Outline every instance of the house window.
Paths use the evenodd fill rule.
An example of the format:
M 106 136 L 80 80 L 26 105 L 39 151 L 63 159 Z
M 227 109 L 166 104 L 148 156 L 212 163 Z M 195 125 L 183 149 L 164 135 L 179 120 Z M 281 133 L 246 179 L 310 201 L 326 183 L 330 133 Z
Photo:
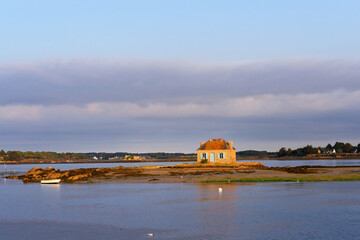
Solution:
M 206 154 L 207 153 L 202 153 L 202 159 L 207 159 Z
M 220 159 L 224 159 L 224 153 L 220 153 L 219 156 Z

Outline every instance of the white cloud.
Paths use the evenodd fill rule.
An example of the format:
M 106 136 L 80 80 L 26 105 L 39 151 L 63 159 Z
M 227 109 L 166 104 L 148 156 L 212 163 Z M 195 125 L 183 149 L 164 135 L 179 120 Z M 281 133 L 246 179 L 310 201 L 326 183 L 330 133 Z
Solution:
M 270 94 L 260 95 L 256 95 L 240 98 L 227 98 L 214 101 L 199 103 L 171 104 L 163 103 L 151 103 L 143 106 L 135 103 L 102 103 L 90 104 L 86 106 L 85 111 L 90 114 L 97 114 L 120 117 L 163 117 L 167 118 L 178 117 L 243 117 L 266 116 L 276 114 L 315 113 L 319 113 L 344 109 L 358 109 L 360 105 L 360 91 L 351 92 L 339 91 L 329 93 L 313 94 L 300 94 L 294 95 L 284 94 L 276 95 Z M 96 112 L 93 110 L 96 105 Z
M 44 108 L 42 106 L 38 105 L 6 105 L 4 106 L 0 106 L 0 120 L 6 120 L 27 121 L 32 121 L 39 120 L 41 119 L 41 115 L 40 111 Z

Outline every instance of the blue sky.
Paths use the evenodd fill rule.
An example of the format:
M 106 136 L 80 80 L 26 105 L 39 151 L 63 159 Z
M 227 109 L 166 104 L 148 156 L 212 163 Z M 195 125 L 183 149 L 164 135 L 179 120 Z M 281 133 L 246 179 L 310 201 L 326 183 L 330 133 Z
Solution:
M 305 1 L 270 1 L 264 0 L 238 1 L 195 1 L 191 0 L 173 1 L 94 1 L 90 0 L 82 1 L 25 1 L 3 1 L 0 9 L 2 37 L 0 43 L 2 47 L 1 63 L 59 58 L 83 58 L 158 59 L 183 59 L 195 61 L 218 62 L 216 63 L 296 57 L 339 58 L 358 58 L 359 50 L 360 33 L 357 29 L 360 21 L 359 1 L 335 1 L 327 0 Z
M 223 137 L 234 142 L 238 149 L 278 150 L 282 146 L 295 148 L 305 144 L 322 145 L 339 140 L 359 143 L 360 60 L 360 33 L 357 29 L 360 25 L 360 1 L 283 1 L 210 1 L 144 1 L 14 1 L 0 2 L 0 136 L 0 149 L 11 150 L 92 151 L 127 151 L 144 152 L 149 151 L 194 152 L 199 142 L 214 137 Z

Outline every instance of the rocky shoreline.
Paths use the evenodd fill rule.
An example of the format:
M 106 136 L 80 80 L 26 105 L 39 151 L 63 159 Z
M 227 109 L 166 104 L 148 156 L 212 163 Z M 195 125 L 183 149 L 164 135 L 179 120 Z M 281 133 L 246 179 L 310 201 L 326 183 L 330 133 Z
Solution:
M 350 181 L 360 180 L 360 166 L 354 167 L 331 167 L 315 166 L 287 167 L 266 167 L 260 163 L 252 162 L 245 162 L 232 165 L 204 164 L 180 164 L 169 166 L 155 166 L 125 167 L 121 166 L 110 168 L 87 168 L 68 170 L 65 171 L 57 170 L 51 167 L 46 168 L 34 167 L 24 175 L 16 176 L 9 176 L 6 178 L 22 180 L 24 183 L 37 182 L 41 182 L 41 180 L 60 179 L 64 183 L 84 183 L 107 182 L 164 182 L 169 183 L 174 182 L 179 182 L 183 183 L 229 181 L 249 182 L 268 181 L 295 181 L 300 179 L 302 181 L 339 181 L 339 180 Z
M 121 176 L 126 177 L 133 176 L 133 177 L 138 175 L 142 172 L 137 168 L 133 168 L 123 167 L 119 166 L 114 168 L 96 168 L 65 170 L 67 171 L 55 170 L 54 168 L 50 167 L 47 168 L 35 167 L 28 171 L 25 175 L 15 176 L 10 176 L 6 178 L 13 179 L 18 179 L 23 180 L 24 183 L 33 182 L 39 182 L 42 180 L 61 179 L 62 182 L 72 182 L 98 178 L 105 178 L 108 176 Z
M 63 182 L 68 182 L 68 183 L 80 181 L 94 181 L 114 179 L 124 179 L 144 177 L 170 176 L 189 175 L 193 176 L 198 175 L 210 174 L 231 173 L 239 171 L 259 169 L 264 169 L 268 168 L 259 163 L 239 163 L 232 165 L 215 165 L 193 164 L 181 164 L 169 166 L 152 166 L 130 167 L 125 167 L 121 166 L 110 168 L 85 168 L 61 171 L 62 170 L 56 170 L 51 167 L 43 168 L 39 167 L 35 167 L 30 170 L 24 175 L 7 177 L 6 178 L 23 180 L 24 183 L 33 182 L 39 182 L 42 180 L 59 179 Z

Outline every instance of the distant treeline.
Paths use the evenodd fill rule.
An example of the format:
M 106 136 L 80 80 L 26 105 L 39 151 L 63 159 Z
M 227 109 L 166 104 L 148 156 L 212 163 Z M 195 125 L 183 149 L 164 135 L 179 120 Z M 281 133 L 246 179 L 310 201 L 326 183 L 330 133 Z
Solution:
M 242 157 L 261 156 L 276 156 L 277 154 L 277 152 L 258 151 L 256 150 L 246 150 L 244 151 L 240 151 L 236 152 L 236 155 Z
M 284 147 L 281 148 L 278 153 L 278 157 L 293 156 L 304 156 L 312 154 L 326 154 L 347 153 L 359 153 L 360 151 L 360 142 L 356 147 L 349 143 L 337 142 L 333 145 L 329 144 L 325 147 L 313 147 L 312 145 L 308 145 L 304 147 L 293 150 L 290 148 L 287 149 Z
M 49 160 L 84 160 L 88 159 L 97 160 L 103 160 L 122 159 L 126 156 L 139 156 L 145 159 L 177 159 L 196 160 L 196 153 L 167 153 L 163 152 L 151 153 L 138 153 L 120 152 L 110 153 L 100 152 L 78 153 L 66 153 L 48 152 L 44 151 L 40 152 L 36 152 L 28 151 L 24 152 L 18 151 L 8 151 L 0 150 L 0 160 L 11 161 L 15 161 L 32 160 L 36 161 Z M 360 153 L 360 143 L 356 146 L 351 145 L 350 143 L 337 142 L 333 145 L 329 144 L 325 147 L 313 147 L 311 144 L 304 147 L 292 150 L 291 148 L 286 149 L 285 147 L 281 148 L 278 152 L 272 152 L 252 150 L 240 151 L 236 152 L 237 157 L 254 157 L 258 156 L 283 157 L 290 156 L 297 157 L 301 157 L 312 154 Z
M 103 159 L 105 160 L 114 158 L 118 157 L 119 158 L 125 158 L 126 155 L 136 156 L 140 156 L 145 158 L 162 159 L 172 159 L 187 158 L 191 158 L 195 156 L 193 153 L 188 153 L 190 154 L 184 153 L 167 153 L 163 152 L 149 153 L 140 153 L 120 152 L 111 153 L 99 152 L 92 152 L 88 153 L 84 153 L 89 159 L 93 159 L 95 157 L 99 159 Z
M 37 160 L 78 160 L 82 159 L 103 160 L 123 159 L 127 156 L 140 156 L 146 159 L 179 159 L 196 160 L 196 153 L 168 153 L 164 152 L 148 153 L 141 153 L 119 152 L 110 153 L 102 152 L 76 153 L 68 153 L 46 152 L 47 151 L 38 152 L 28 151 L 24 152 L 20 151 L 8 151 L 0 150 L 0 160 L 10 161 Z M 240 151 L 236 152 L 236 155 L 241 157 L 262 156 L 276 156 L 278 152 L 273 152 L 250 150 Z
M 2 159 L 8 161 L 19 161 L 27 159 L 40 160 L 44 160 L 48 159 L 55 160 L 70 160 L 81 159 L 85 159 L 89 158 L 84 154 L 78 153 L 64 153 L 48 152 L 42 151 L 44 152 L 36 152 L 28 151 L 24 152 L 18 151 L 10 151 L 4 152 L 6 151 L 2 150 L 0 152 L 0 159 Z
M 97 152 L 83 153 L 64 153 L 48 152 L 44 151 L 40 152 L 25 151 L 27 152 L 15 151 L 8 151 L 0 150 L 0 160 L 11 161 L 34 160 L 71 160 L 90 159 L 94 159 L 94 157 L 99 160 L 107 160 L 116 158 L 123 159 L 126 155 L 137 156 L 141 156 L 148 159 L 177 159 L 181 158 L 188 159 L 195 158 L 195 154 L 175 153 L 166 153 L 162 152 L 154 153 L 140 153 L 142 154 L 136 153 L 123 152 L 107 153 L 103 152 L 95 153 Z
M 145 158 L 160 159 L 192 159 L 196 160 L 196 154 L 194 153 L 167 153 L 163 152 L 151 153 L 135 153 L 123 152 L 109 153 L 101 152 L 97 153 L 94 152 L 90 153 L 83 153 L 88 156 L 89 159 L 93 159 L 95 157 L 99 159 L 111 159 L 116 157 L 121 158 L 125 158 L 126 155 L 136 156 L 140 156 Z M 248 150 L 244 151 L 240 151 L 236 152 L 236 155 L 245 157 L 248 156 L 276 156 L 277 152 L 258 151 L 254 150 Z

